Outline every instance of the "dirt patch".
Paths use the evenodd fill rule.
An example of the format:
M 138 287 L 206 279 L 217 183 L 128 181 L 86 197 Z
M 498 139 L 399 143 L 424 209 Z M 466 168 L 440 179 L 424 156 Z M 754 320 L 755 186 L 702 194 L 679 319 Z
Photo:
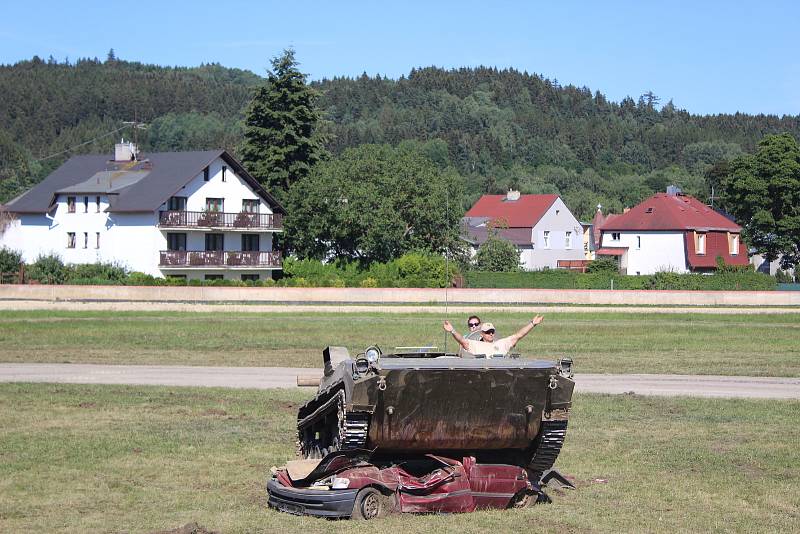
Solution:
M 183 526 L 168 530 L 153 531 L 151 534 L 220 534 L 219 531 L 213 531 L 199 525 L 195 522 L 184 524 Z
M 96 407 L 96 403 L 94 402 L 82 402 L 78 404 L 78 407 L 83 408 L 92 408 Z
M 216 408 L 210 408 L 201 413 L 203 414 L 201 415 L 214 416 L 226 416 L 229 414 L 224 410 Z

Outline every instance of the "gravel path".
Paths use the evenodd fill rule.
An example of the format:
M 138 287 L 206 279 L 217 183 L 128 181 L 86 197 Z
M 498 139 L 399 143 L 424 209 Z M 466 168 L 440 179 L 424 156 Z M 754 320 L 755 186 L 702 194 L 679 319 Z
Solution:
M 0 382 L 38 382 L 92 384 L 116 384 L 219 387 L 263 389 L 297 387 L 298 376 L 310 379 L 319 378 L 320 372 L 306 368 L 152 366 L 73 364 L 20 364 L 0 363 Z M 800 399 L 800 378 L 738 377 L 691 375 L 622 375 L 580 374 L 575 377 L 577 392 L 596 393 L 680 396 Z
M 31 300 L 0 300 L 0 310 L 18 311 L 25 310 L 100 311 L 152 311 L 270 313 L 280 312 L 289 313 L 315 312 L 338 313 L 443 313 L 445 309 L 444 305 L 372 305 L 327 303 L 305 304 L 254 304 L 250 305 L 223 303 L 202 304 L 174 302 L 107 301 L 53 301 Z M 463 305 L 455 304 L 447 307 L 448 313 L 460 314 L 480 312 L 506 312 L 535 313 L 543 311 L 554 312 L 589 313 L 606 312 L 629 313 L 658 313 L 681 314 L 685 313 L 738 315 L 743 314 L 800 314 L 800 307 L 741 307 L 659 306 L 576 306 L 572 305 L 506 306 L 494 304 L 477 304 Z

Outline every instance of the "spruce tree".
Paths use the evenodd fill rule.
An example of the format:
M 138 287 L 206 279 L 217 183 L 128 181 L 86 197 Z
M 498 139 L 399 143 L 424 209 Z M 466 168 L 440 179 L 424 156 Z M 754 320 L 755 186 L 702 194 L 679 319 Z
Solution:
M 315 130 L 322 117 L 316 106 L 317 94 L 306 82 L 306 76 L 299 71 L 294 50 L 288 49 L 272 60 L 273 69 L 269 71 L 266 83 L 255 91 L 254 97 L 246 110 L 244 142 L 240 152 L 243 163 L 247 169 L 266 189 L 280 200 L 285 201 L 291 185 L 308 174 L 310 170 L 325 154 L 321 141 L 315 134 Z

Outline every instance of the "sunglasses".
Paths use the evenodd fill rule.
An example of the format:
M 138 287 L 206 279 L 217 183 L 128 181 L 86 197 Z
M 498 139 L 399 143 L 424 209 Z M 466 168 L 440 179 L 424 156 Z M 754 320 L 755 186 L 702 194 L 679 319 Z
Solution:
M 495 330 L 489 330 L 487 331 L 482 332 L 485 334 L 493 334 L 491 335 L 495 334 Z
M 479 323 L 468 323 L 468 326 L 471 328 L 477 327 L 481 324 Z

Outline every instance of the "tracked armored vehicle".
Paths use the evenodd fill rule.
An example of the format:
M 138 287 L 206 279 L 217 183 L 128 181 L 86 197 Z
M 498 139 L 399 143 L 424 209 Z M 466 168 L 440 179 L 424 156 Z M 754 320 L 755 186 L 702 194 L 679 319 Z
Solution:
M 328 347 L 323 352 L 324 372 L 316 396 L 298 409 L 298 454 L 306 459 L 322 458 L 338 451 L 368 451 L 371 458 L 397 458 L 405 455 L 438 454 L 453 458 L 474 457 L 478 462 L 513 465 L 525 469 L 530 480 L 537 481 L 553 466 L 564 442 L 574 386 L 571 360 L 547 361 L 521 359 L 517 357 L 493 358 L 462 358 L 452 354 L 427 350 L 397 349 L 391 354 L 383 354 L 378 347 L 372 347 L 352 358 L 344 347 Z

